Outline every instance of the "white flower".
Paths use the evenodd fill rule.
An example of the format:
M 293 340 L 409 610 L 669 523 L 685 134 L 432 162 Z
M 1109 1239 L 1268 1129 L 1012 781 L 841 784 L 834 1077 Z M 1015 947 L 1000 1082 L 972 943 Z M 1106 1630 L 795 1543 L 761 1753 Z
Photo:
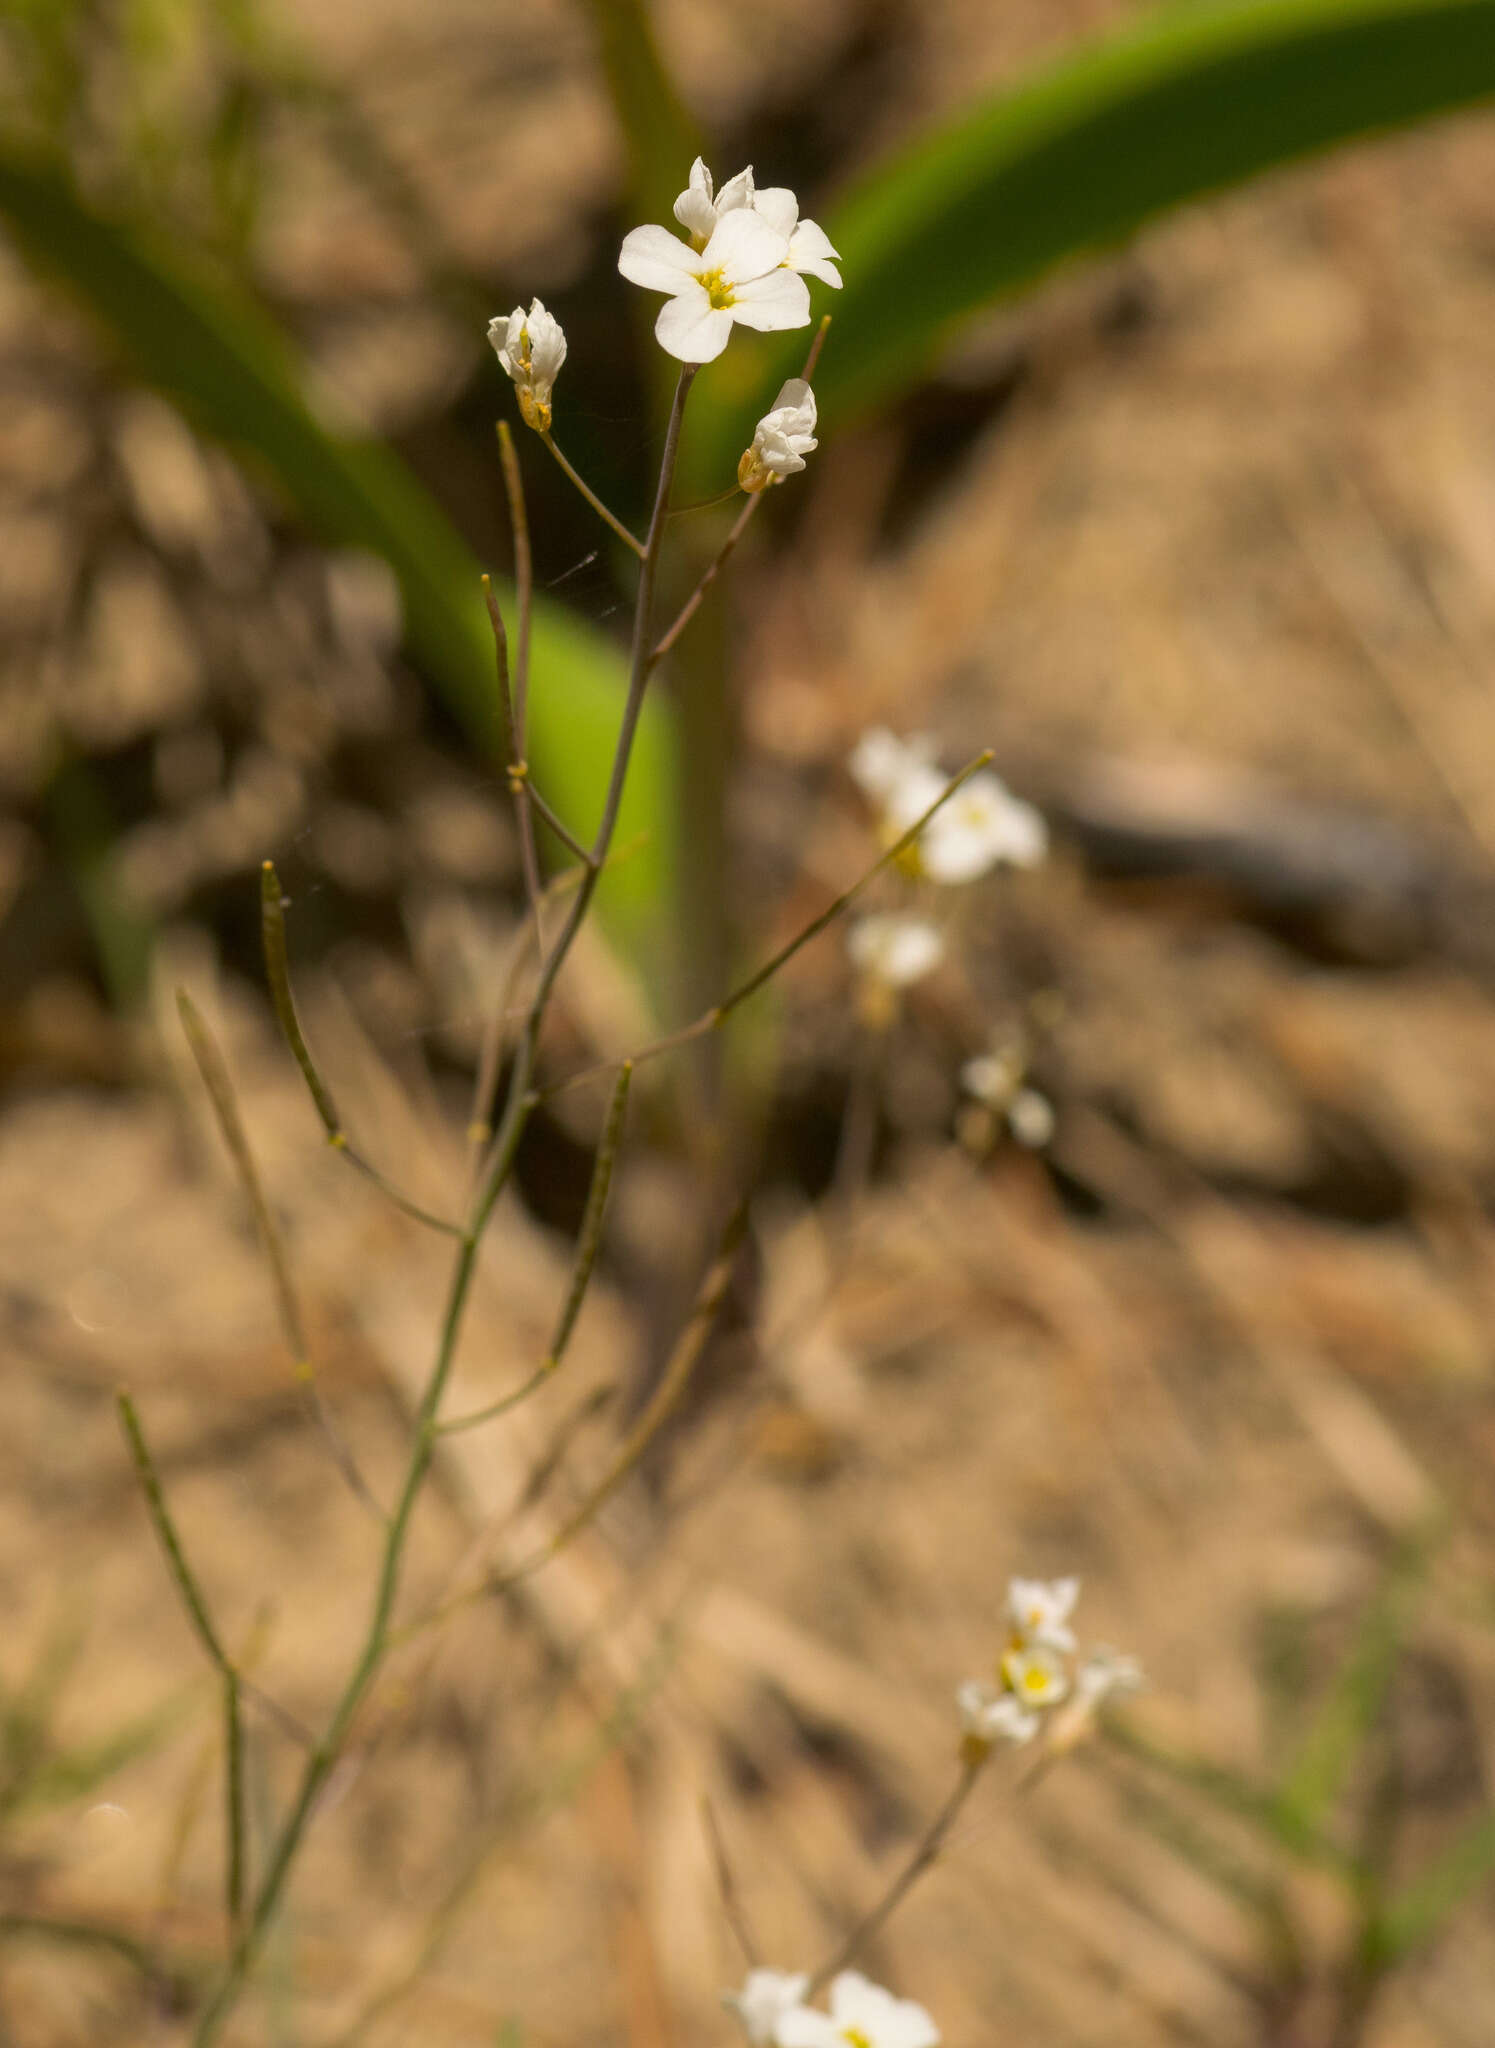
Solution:
M 804 326 L 809 321 L 809 296 L 803 280 L 787 267 L 788 239 L 752 210 L 743 207 L 730 210 L 718 220 L 703 248 L 698 249 L 655 224 L 634 229 L 624 239 L 617 267 L 624 276 L 640 286 L 670 294 L 656 321 L 655 333 L 661 347 L 685 363 L 698 364 L 713 360 L 725 348 L 734 321 L 765 332 Z
M 894 913 L 871 913 L 856 920 L 849 928 L 847 942 L 852 961 L 866 976 L 888 988 L 901 988 L 916 982 L 937 967 L 944 954 L 944 942 L 937 928 L 922 918 Z
M 738 466 L 738 485 L 751 494 L 806 468 L 804 457 L 818 446 L 814 433 L 817 421 L 816 401 L 809 385 L 802 379 L 791 379 L 782 386 L 773 408 L 759 420 L 751 446 L 743 453 Z
M 1015 1140 L 1027 1149 L 1038 1150 L 1048 1144 L 1054 1135 L 1056 1121 L 1054 1109 L 1046 1097 L 1034 1088 L 1023 1087 L 1013 1096 L 1007 1111 L 1009 1127 Z
M 696 250 L 704 249 L 721 217 L 734 210 L 754 210 L 784 237 L 787 247 L 784 262 L 793 271 L 812 274 L 837 289 L 843 282 L 833 260 L 838 254 L 816 222 L 799 220 L 797 196 L 786 188 L 756 188 L 751 165 L 728 181 L 716 194 L 711 174 L 699 156 L 693 163 L 688 188 L 675 200 L 674 218 L 686 229 Z
M 735 2011 L 742 2022 L 749 2042 L 757 2047 L 774 2042 L 777 2023 L 784 2013 L 800 2004 L 809 1981 L 806 1973 L 788 1973 L 766 1968 L 751 1969 L 740 1992 L 724 1994 L 723 2003 Z
M 1043 1645 L 1012 1647 L 1001 1659 L 1001 1677 L 1014 1696 L 1030 1708 L 1050 1705 L 1064 1698 L 1069 1689 L 1069 1681 L 1057 1656 Z
M 914 772 L 930 769 L 936 744 L 931 735 L 916 735 L 902 741 L 886 727 L 874 727 L 862 733 L 848 763 L 850 775 L 869 799 L 881 804 L 887 802 L 901 783 Z
M 870 2048 L 938 2048 L 941 2037 L 928 2012 L 915 2002 L 897 1999 L 856 1971 L 841 1972 L 831 1983 L 829 2016 L 801 2004 L 786 2012 L 779 2021 L 775 2038 L 778 2048 Z
M 1075 1695 L 1093 1710 L 1113 1695 L 1137 1691 L 1145 1682 L 1142 1667 L 1135 1657 L 1119 1653 L 1105 1646 L 1097 1646 L 1080 1665 L 1075 1677 Z
M 505 320 L 501 315 L 490 322 L 488 336 L 505 371 L 515 383 L 520 411 L 525 423 L 541 433 L 550 428 L 553 385 L 566 357 L 567 345 L 562 328 L 538 298 L 534 298 L 527 315 L 519 306 Z
M 1000 1051 L 977 1055 L 963 1064 L 960 1070 L 960 1082 L 964 1090 L 987 1108 L 996 1111 L 1007 1111 L 1020 1087 L 1023 1068 L 1022 1053 L 1014 1046 Z
M 1012 796 L 996 775 L 986 769 L 973 775 L 931 819 L 918 841 L 920 865 L 928 879 L 945 885 L 974 881 L 1001 864 L 1028 867 L 1041 863 L 1047 851 L 1047 833 L 1042 817 L 1033 807 Z M 941 786 L 936 770 L 908 779 L 898 792 L 892 819 L 903 831 L 937 798 Z
M 1079 1596 L 1080 1580 L 1074 1576 L 1047 1583 L 1015 1577 L 1008 1584 L 1008 1610 L 1019 1647 L 1034 1646 L 1071 1653 L 1076 1647 L 1074 1634 L 1067 1624 Z
M 1027 1743 L 1041 1726 L 1039 1716 L 1025 1707 L 1013 1693 L 999 1690 L 981 1680 L 967 1680 L 958 1688 L 956 1696 L 963 1734 L 983 1744 L 1005 1741 L 1017 1744 Z

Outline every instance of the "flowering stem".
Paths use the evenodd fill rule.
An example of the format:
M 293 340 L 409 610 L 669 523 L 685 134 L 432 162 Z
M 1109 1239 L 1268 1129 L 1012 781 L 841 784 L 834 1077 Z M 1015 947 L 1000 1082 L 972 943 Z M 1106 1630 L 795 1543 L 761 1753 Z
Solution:
M 832 1956 L 814 1972 L 803 1996 L 808 2002 L 874 1937 L 910 1891 L 917 1879 L 935 1862 L 952 1827 L 986 1763 L 987 1751 L 968 1756 L 963 1760 L 958 1780 L 905 1864 L 876 1905 Z
M 435 1454 L 441 1404 L 454 1365 L 483 1230 L 511 1174 L 527 1118 L 539 1098 L 532 1088 L 541 1028 L 558 975 L 586 915 L 611 844 L 647 683 L 658 553 L 675 472 L 684 408 L 695 366 L 685 366 L 679 380 L 667 430 L 656 497 L 637 592 L 628 690 L 601 820 L 570 910 L 541 968 L 520 1032 L 503 1113 L 459 1245 L 449 1285 L 436 1356 L 418 1408 L 409 1462 L 385 1535 L 378 1579 L 363 1644 L 321 1738 L 306 1759 L 295 1798 L 271 1850 L 258 1891 L 219 1983 L 198 2021 L 193 2048 L 210 2048 L 237 2002 L 269 1928 L 310 1820 L 391 1644 L 391 1622 L 412 1515 Z
M 649 655 L 649 668 L 653 668 L 668 654 L 694 615 L 740 540 L 750 521 L 767 493 L 762 491 L 748 498 L 714 559 L 702 575 L 694 591 L 686 601 L 670 627 Z
M 597 514 L 609 527 L 641 560 L 645 556 L 646 548 L 623 522 L 617 518 L 591 489 L 558 447 L 549 431 L 541 433 L 543 443 L 574 487 Z
M 518 822 L 522 870 L 530 916 L 540 930 L 542 896 L 537 857 L 527 759 L 527 711 L 533 587 L 533 562 L 521 471 L 508 422 L 501 422 L 496 429 L 513 536 L 517 619 L 517 644 L 513 669 L 509 759 L 506 764 Z M 491 619 L 498 610 L 490 586 L 484 585 Z

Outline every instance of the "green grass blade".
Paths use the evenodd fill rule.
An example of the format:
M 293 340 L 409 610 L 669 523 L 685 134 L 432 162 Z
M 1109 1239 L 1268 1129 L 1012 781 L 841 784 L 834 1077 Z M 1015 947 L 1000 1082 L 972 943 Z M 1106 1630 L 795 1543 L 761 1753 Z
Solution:
M 1165 210 L 1354 137 L 1399 127 L 1495 93 L 1495 0 L 1209 0 L 1209 4 L 1164 8 L 975 106 L 873 172 L 823 222 L 842 255 L 846 289 L 830 300 L 836 322 L 816 384 L 823 418 L 840 425 L 924 379 L 935 348 L 961 319 L 1080 253 L 1111 245 Z M 724 473 L 748 438 L 759 398 L 792 372 L 797 336 L 765 351 L 736 350 L 717 388 L 729 394 L 712 439 L 710 474 Z
M 336 435 L 319 421 L 304 396 L 295 354 L 272 320 L 237 289 L 132 223 L 109 220 L 81 195 L 62 167 L 0 141 L 0 210 L 30 261 L 66 284 L 88 307 L 146 380 L 184 410 L 198 427 L 271 476 L 300 516 L 326 540 L 382 555 L 400 582 L 409 652 L 483 754 L 495 759 L 500 727 L 492 677 L 492 651 L 476 562 L 451 524 L 393 451 L 379 443 Z M 555 806 L 587 832 L 600 809 L 622 697 L 623 661 L 612 643 L 552 605 L 536 605 L 531 755 L 538 781 Z M 620 844 L 642 835 L 643 850 L 603 880 L 598 905 L 625 943 L 641 939 L 660 896 L 668 861 L 670 735 L 658 708 L 640 735 L 619 830 Z
M 1477 1816 L 1427 1869 L 1386 1904 L 1368 1930 L 1366 1938 L 1371 1960 L 1382 1970 L 1392 1967 L 1435 1936 L 1445 1921 L 1470 1893 L 1495 1875 L 1495 1813 L 1485 1812 Z

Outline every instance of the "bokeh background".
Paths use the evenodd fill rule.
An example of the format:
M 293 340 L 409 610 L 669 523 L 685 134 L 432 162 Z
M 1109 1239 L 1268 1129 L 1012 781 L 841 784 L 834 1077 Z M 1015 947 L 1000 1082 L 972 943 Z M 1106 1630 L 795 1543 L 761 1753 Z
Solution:
M 1293 168 L 1190 208 L 984 312 L 825 438 L 808 474 L 774 497 L 673 676 L 694 806 L 643 815 L 609 917 L 563 981 L 550 1058 L 561 1073 L 674 1024 L 848 885 L 876 849 L 844 762 L 867 725 L 934 731 L 951 768 L 981 747 L 1051 822 L 1054 858 L 968 895 L 949 962 L 874 1042 L 833 932 L 797 960 L 724 1065 L 663 1062 L 639 1081 L 604 1254 L 566 1375 L 509 1422 L 452 1439 L 418 1523 L 404 1599 L 414 1619 L 565 1517 L 656 1378 L 731 1186 L 751 1192 L 749 1245 L 688 1409 L 586 1539 L 504 1601 L 471 1602 L 400 1645 L 335 1780 L 237 2039 L 289 2044 L 680 2044 L 732 2038 L 716 1998 L 741 1972 L 703 1806 L 766 1957 L 807 1968 L 859 1917 L 950 1779 L 954 1684 L 991 1662 L 1008 1573 L 1082 1574 L 1084 1632 L 1137 1652 L 1152 1684 L 1109 1737 L 1026 1791 L 995 1767 L 937 1867 L 866 1958 L 969 2048 L 1020 2032 L 1075 2047 L 1476 2048 L 1493 2036 L 1495 1373 L 1490 1207 L 1495 1193 L 1495 129 L 1476 110 Z M 323 427 L 390 446 L 484 567 L 511 563 L 492 425 L 512 400 L 483 335 L 488 317 L 540 293 L 570 335 L 556 433 L 618 510 L 639 517 L 660 396 L 650 317 L 613 268 L 649 174 L 626 118 L 643 17 L 575 4 L 8 0 L 2 31 L 0 298 L 0 1289 L 8 1423 L 0 1447 L 0 2034 L 22 2045 L 176 2041 L 221 1939 L 216 1692 L 163 1573 L 117 1431 L 112 1390 L 133 1387 L 223 1636 L 290 1717 L 255 1716 L 251 1806 L 262 1840 L 363 1627 L 376 1543 L 297 1398 L 250 1220 L 180 1040 L 171 991 L 185 983 L 220 1033 L 296 1271 L 325 1397 L 380 1492 L 394 1485 L 440 1302 L 445 1254 L 330 1155 L 272 1020 L 257 958 L 258 862 L 278 861 L 307 1029 L 363 1149 L 434 1207 L 457 1200 L 472 1074 L 523 904 L 510 811 L 491 750 L 374 548 L 331 539 L 270 448 L 234 450 L 160 389 L 174 339 L 200 370 L 196 333 L 157 318 L 155 369 L 101 312 L 100 251 L 25 207 L 15 167 L 43 168 L 124 243 L 142 235 L 240 342 L 246 303 L 289 338 Z M 720 175 L 749 160 L 824 221 L 860 173 L 988 92 L 1131 18 L 1108 0 L 681 2 L 651 11 L 655 46 Z M 494 1399 L 540 1357 L 566 1276 L 604 1097 L 578 1088 L 538 1116 L 483 1270 L 454 1403 Z M 523 447 L 541 592 L 604 642 L 627 623 L 627 566 L 535 446 Z M 1028 1152 L 959 1102 L 961 1061 L 1014 1046 L 1056 1113 L 1052 1143 Z M 586 758 L 593 711 L 567 672 L 550 715 L 557 776 Z

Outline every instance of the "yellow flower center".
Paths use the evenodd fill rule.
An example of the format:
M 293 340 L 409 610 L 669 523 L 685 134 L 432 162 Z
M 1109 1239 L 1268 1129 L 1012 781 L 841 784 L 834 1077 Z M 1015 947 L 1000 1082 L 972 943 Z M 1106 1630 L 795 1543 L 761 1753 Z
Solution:
M 722 310 L 731 307 L 735 302 L 735 295 L 722 270 L 718 268 L 712 271 L 697 273 L 697 280 L 707 292 L 712 310 Z
M 846 2028 L 842 2030 L 842 2039 L 850 2044 L 850 2048 L 874 2048 L 869 2037 L 856 2028 Z

